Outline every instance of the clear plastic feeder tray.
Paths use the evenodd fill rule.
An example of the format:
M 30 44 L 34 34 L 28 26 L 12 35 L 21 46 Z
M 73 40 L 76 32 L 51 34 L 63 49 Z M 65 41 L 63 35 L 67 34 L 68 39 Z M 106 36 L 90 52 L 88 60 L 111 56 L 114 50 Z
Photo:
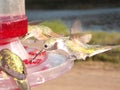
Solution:
M 53 51 L 49 52 L 42 52 L 36 59 L 36 60 L 40 60 L 41 61 L 35 64 L 29 64 L 31 63 L 25 64 L 27 69 L 27 78 L 29 83 L 31 87 L 41 84 L 47 81 L 55 78 L 61 75 L 67 71 L 70 70 L 74 63 L 74 61 L 72 60 L 66 59 L 68 58 L 64 55 L 56 53 L 56 51 Z M 0 75 L 0 90 L 18 90 L 18 88 L 16 84 L 12 78 L 11 77 L 3 78 L 1 72 Z M 34 53 L 30 53 L 32 52 L 39 51 L 38 49 L 33 48 L 25 47 L 26 50 L 30 56 L 30 58 L 33 58 L 34 57 Z

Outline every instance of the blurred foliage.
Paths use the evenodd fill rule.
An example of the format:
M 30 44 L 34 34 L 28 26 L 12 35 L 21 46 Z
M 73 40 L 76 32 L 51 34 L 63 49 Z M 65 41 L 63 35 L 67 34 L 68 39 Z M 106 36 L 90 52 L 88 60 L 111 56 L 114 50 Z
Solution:
M 91 43 L 95 44 L 93 43 L 98 44 L 120 44 L 120 33 L 118 32 L 110 32 L 112 33 L 106 32 L 91 32 L 92 34 L 92 39 L 90 43 Z M 97 30 L 96 29 L 96 31 L 97 31 Z

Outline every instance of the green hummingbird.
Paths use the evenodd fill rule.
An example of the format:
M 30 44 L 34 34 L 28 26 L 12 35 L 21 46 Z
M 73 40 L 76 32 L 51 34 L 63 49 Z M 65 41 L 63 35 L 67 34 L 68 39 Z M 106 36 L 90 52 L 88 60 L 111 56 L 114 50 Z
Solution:
M 25 66 L 20 57 L 11 51 L 12 50 L 6 49 L 2 49 L 0 52 L 0 69 L 5 73 L 13 78 L 16 82 L 16 83 L 18 86 L 20 90 L 30 90 L 30 87 L 26 78 L 26 74 L 27 75 Z
M 62 36 L 54 32 L 53 31 L 52 29 L 44 25 L 28 25 L 28 32 L 23 38 L 23 40 L 29 39 L 29 38 L 33 37 L 38 40 L 46 40 L 50 37 L 58 37 Z

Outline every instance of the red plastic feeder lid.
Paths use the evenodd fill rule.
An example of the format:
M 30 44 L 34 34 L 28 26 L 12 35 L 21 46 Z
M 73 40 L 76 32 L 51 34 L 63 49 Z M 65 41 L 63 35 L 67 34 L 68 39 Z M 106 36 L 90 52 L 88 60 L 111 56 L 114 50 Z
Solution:
M 0 17 L 0 39 L 4 39 L 18 37 L 25 35 L 27 33 L 27 29 L 28 23 L 27 18 L 24 14 L 23 16 L 11 16 L 13 17 L 8 16 Z

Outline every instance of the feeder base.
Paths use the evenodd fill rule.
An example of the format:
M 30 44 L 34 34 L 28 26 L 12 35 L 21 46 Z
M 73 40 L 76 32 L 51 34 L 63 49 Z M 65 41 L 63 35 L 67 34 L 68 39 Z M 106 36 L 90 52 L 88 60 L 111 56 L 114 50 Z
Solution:
M 28 72 L 27 77 L 28 81 L 31 87 L 41 84 L 47 81 L 55 78 L 61 75 L 67 71 L 70 70 L 74 63 L 74 61 L 72 60 L 67 59 L 67 57 L 61 54 L 58 54 L 54 51 L 50 51 L 52 52 L 41 52 L 41 54 L 37 57 L 35 61 L 37 60 L 41 60 L 40 61 L 39 63 L 26 63 L 24 62 L 25 60 L 23 62 L 25 63 L 27 70 L 27 74 Z M 12 78 L 11 77 L 3 78 L 1 72 L 0 75 L 0 90 L 17 90 L 18 88 L 16 84 Z M 29 55 L 31 59 L 33 57 L 35 53 L 38 53 L 36 52 L 40 50 L 32 48 L 26 47 L 25 48 L 25 49 Z

